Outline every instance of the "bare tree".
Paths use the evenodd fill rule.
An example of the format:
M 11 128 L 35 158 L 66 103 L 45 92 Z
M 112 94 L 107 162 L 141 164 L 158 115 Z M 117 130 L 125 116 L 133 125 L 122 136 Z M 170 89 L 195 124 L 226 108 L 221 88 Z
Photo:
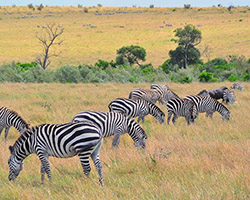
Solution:
M 210 57 L 212 49 L 209 47 L 211 46 L 205 45 L 203 50 L 201 54 L 207 58 L 207 61 L 210 61 Z
M 50 53 L 50 48 L 53 46 L 59 46 L 62 44 L 63 40 L 59 40 L 58 37 L 64 32 L 64 28 L 60 25 L 58 25 L 54 23 L 50 23 L 45 26 L 42 26 L 42 32 L 40 33 L 36 33 L 36 37 L 39 41 L 42 46 L 43 50 L 43 53 L 37 56 L 36 62 L 45 70 L 51 62 L 50 62 L 49 58 L 59 56 L 61 52 L 55 52 Z

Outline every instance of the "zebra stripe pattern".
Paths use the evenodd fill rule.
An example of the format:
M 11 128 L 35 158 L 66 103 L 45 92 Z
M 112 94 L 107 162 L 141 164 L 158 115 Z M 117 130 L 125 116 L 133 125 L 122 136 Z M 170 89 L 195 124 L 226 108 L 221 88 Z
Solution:
M 220 113 L 222 117 L 222 120 L 227 119 L 225 120 L 230 120 L 230 112 L 224 105 L 213 98 L 209 96 L 204 96 L 206 97 L 195 95 L 191 95 L 184 98 L 191 100 L 192 101 L 193 101 L 198 112 L 206 112 L 206 116 L 210 116 L 211 120 L 212 119 L 213 113 L 216 111 Z
M 27 124 L 23 118 L 19 116 L 16 112 L 9 109 L 5 107 L 0 107 L 0 135 L 5 127 L 5 141 L 6 141 L 10 127 L 13 126 L 18 130 L 20 134 L 25 130 L 29 128 L 29 124 Z
M 189 126 L 190 122 L 193 122 L 194 120 L 197 116 L 197 111 L 195 107 L 193 102 L 187 99 L 175 98 L 173 98 L 167 102 L 168 114 L 168 121 L 167 123 L 169 124 L 172 114 L 173 116 L 172 122 L 175 123 L 177 118 L 180 116 L 184 116 Z
M 61 158 L 65 158 L 72 157 L 78 154 L 85 176 L 88 176 L 91 170 L 89 162 L 90 155 L 96 167 L 99 174 L 99 178 L 100 184 L 103 184 L 102 171 L 102 167 L 99 158 L 99 154 L 102 142 L 102 134 L 100 130 L 97 126 L 92 123 L 85 122 L 83 123 L 69 123 L 57 125 L 58 124 L 43 124 L 32 128 L 25 131 L 17 140 L 14 145 L 9 147 L 11 154 L 8 161 L 9 167 L 10 168 L 9 175 L 9 180 L 14 180 L 18 176 L 20 172 L 23 168 L 23 161 L 29 154 L 35 153 L 39 158 L 41 162 L 41 180 L 43 184 L 45 172 L 50 180 L 51 180 L 51 173 L 49 160 L 49 156 Z
M 168 102 L 167 101 L 173 98 L 179 98 L 179 96 L 170 89 L 167 85 L 157 84 L 151 84 L 150 89 L 152 89 L 156 91 L 164 100 L 164 101 Z
M 114 135 L 112 145 L 117 147 L 119 145 L 119 141 L 120 135 L 127 133 L 128 133 L 133 140 L 134 142 L 134 146 L 136 147 L 140 147 L 145 148 L 145 139 L 147 139 L 147 136 L 145 132 L 136 121 L 126 116 L 121 113 L 111 112 L 106 112 L 88 111 L 84 111 L 75 115 L 71 122 L 73 122 L 90 121 L 95 124 L 99 127 L 103 135 L 103 137 L 108 137 Z
M 164 105 L 165 103 L 164 99 L 154 90 L 150 89 L 138 88 L 137 89 L 133 89 L 130 93 L 129 95 L 129 99 L 143 99 L 150 102 L 154 104 L 158 101 L 159 103 Z
M 110 112 L 119 112 L 126 115 L 127 116 L 133 118 L 138 116 L 138 123 L 139 123 L 141 119 L 143 124 L 144 122 L 144 117 L 149 114 L 150 114 L 156 118 L 161 124 L 164 123 L 165 113 L 157 106 L 156 105 L 142 99 L 132 100 L 134 99 L 121 98 L 117 98 L 112 101 L 111 101 L 109 105 L 108 105 Z

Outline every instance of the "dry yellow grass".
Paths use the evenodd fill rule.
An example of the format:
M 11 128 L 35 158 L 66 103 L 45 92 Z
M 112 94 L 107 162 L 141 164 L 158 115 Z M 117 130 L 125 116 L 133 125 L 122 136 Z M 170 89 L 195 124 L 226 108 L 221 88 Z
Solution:
M 249 103 L 250 97 L 250 83 L 244 83 L 245 90 L 241 92 L 236 91 L 237 104 L 228 106 L 231 112 L 231 120 L 226 123 L 217 112 L 212 120 L 208 119 L 202 113 L 198 118 L 195 126 L 187 126 L 185 118 L 179 118 L 176 125 L 161 125 L 151 116 L 146 116 L 146 122 L 142 126 L 149 135 L 145 152 L 134 149 L 132 139 L 127 135 L 122 136 L 119 149 L 115 150 L 110 149 L 112 138 L 105 138 L 100 156 L 102 162 L 105 186 L 101 188 L 98 184 L 98 176 L 91 160 L 92 171 L 89 179 L 82 179 L 82 169 L 78 158 L 62 159 L 50 158 L 53 183 L 49 183 L 47 179 L 44 185 L 40 185 L 40 162 L 35 154 L 24 160 L 24 169 L 15 182 L 8 182 L 8 166 L 7 162 L 9 155 L 8 146 L 13 144 L 18 135 L 15 129 L 11 128 L 6 145 L 2 135 L 0 141 L 1 148 L 0 155 L 0 199 L 20 199 L 24 200 L 49 199 L 150 199 L 227 199 L 249 199 L 250 190 L 249 169 L 250 145 L 249 147 L 250 135 L 249 118 L 250 107 Z M 43 123 L 62 123 L 70 121 L 75 114 L 83 110 L 89 110 L 108 111 L 107 104 L 116 97 L 127 97 L 131 89 L 138 87 L 149 88 L 149 84 L 109 84 L 0 84 L 0 106 L 5 106 L 16 111 L 29 123 L 36 125 Z M 176 84 L 172 83 L 168 84 L 179 96 L 194 94 L 205 88 L 216 88 L 223 85 L 232 86 L 230 82 L 207 84 L 195 83 L 187 85 Z M 166 112 L 166 108 L 160 107 Z
M 223 57 L 230 55 L 243 55 L 248 58 L 250 54 L 249 46 L 250 36 L 250 19 L 249 15 L 250 11 L 248 7 L 241 7 L 233 8 L 231 13 L 225 8 L 195 8 L 188 10 L 178 7 L 174 13 L 172 8 L 156 8 L 152 9 L 146 8 L 98 8 L 94 7 L 88 8 L 90 13 L 84 13 L 83 8 L 69 7 L 45 7 L 42 12 L 36 11 L 32 11 L 26 7 L 2 7 L 0 10 L 0 35 L 1 41 L 0 45 L 1 53 L 0 63 L 8 63 L 13 61 L 30 62 L 35 60 L 35 55 L 42 52 L 35 37 L 35 33 L 41 29 L 36 25 L 45 25 L 50 22 L 55 22 L 65 27 L 65 32 L 62 37 L 64 39 L 63 52 L 59 58 L 54 58 L 50 69 L 55 69 L 63 65 L 70 64 L 76 65 L 80 63 L 93 64 L 99 59 L 110 61 L 115 59 L 116 55 L 116 50 L 127 45 L 138 45 L 144 47 L 147 51 L 147 63 L 151 63 L 156 67 L 160 65 L 169 57 L 168 51 L 177 48 L 175 43 L 170 41 L 174 36 L 174 30 L 185 25 L 186 22 L 196 26 L 201 25 L 200 29 L 202 33 L 203 38 L 199 48 L 202 52 L 207 44 L 210 48 L 211 54 L 210 58 Z M 116 13 L 114 15 L 95 15 L 96 12 L 102 13 Z M 165 26 L 165 24 L 172 24 L 172 27 L 159 28 Z M 129 12 L 126 14 L 119 14 L 115 11 Z M 86 24 L 90 24 L 97 28 L 91 28 Z M 207 57 L 203 56 L 204 61 L 207 61 Z M 124 25 L 124 29 L 119 27 Z

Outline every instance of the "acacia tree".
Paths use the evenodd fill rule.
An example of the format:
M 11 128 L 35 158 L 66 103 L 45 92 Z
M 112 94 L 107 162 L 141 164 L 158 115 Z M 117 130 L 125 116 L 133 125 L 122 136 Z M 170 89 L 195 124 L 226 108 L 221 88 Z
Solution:
M 169 53 L 171 59 L 171 63 L 180 65 L 186 68 L 188 64 L 193 64 L 199 61 L 200 56 L 200 52 L 199 51 L 195 46 L 199 44 L 200 44 L 202 36 L 201 37 L 201 32 L 192 25 L 190 24 L 184 27 L 184 29 L 180 28 L 177 29 L 173 32 L 175 32 L 175 36 L 179 38 L 180 39 L 173 39 L 171 40 L 177 43 L 178 43 L 178 47 L 174 50 L 171 50 Z
M 51 57 L 55 57 L 59 56 L 61 52 L 56 52 L 54 48 L 54 51 L 51 53 L 50 51 L 53 46 L 59 46 L 62 44 L 63 40 L 59 40 L 58 37 L 61 36 L 64 31 L 64 28 L 60 25 L 58 25 L 54 23 L 49 23 L 51 24 L 47 24 L 47 26 L 42 26 L 42 32 L 38 33 L 36 33 L 36 37 L 39 41 L 42 47 L 42 53 L 36 57 L 36 62 L 45 70 L 51 62 L 50 59 Z
M 125 64 L 127 60 L 130 66 L 136 63 L 139 67 L 140 65 L 139 60 L 144 61 L 145 61 L 146 54 L 146 50 L 143 48 L 139 46 L 136 46 L 133 45 L 129 46 L 125 46 L 117 50 L 118 57 L 117 55 L 116 59 L 116 63 L 119 64 Z

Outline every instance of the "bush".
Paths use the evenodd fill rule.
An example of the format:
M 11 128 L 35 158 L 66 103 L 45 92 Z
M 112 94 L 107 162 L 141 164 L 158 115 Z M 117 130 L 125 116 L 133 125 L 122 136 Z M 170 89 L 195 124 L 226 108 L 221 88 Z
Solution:
M 245 74 L 242 79 L 244 81 L 250 81 L 250 74 Z
M 13 63 L 10 65 L 2 65 L 0 68 L 0 82 L 23 82 L 23 79 L 21 74 L 21 70 L 17 68 L 16 69 L 16 65 L 17 64 Z
M 82 77 L 78 69 L 78 68 L 70 66 L 65 66 L 59 69 L 55 72 L 55 79 L 60 82 L 63 83 L 78 83 L 83 81 Z
M 183 84 L 187 83 L 191 83 L 193 79 L 188 76 L 184 77 L 183 77 L 177 82 L 179 82 Z
M 51 83 L 55 81 L 55 72 L 50 70 L 44 70 L 40 67 L 39 66 L 35 66 L 31 68 L 30 68 L 23 73 L 23 78 L 24 82 L 42 83 L 46 82 L 47 83 Z
M 199 78 L 200 82 L 215 82 L 219 80 L 213 76 L 213 73 L 209 72 L 202 72 L 201 74 L 200 72 Z
M 241 78 L 236 76 L 232 74 L 228 77 L 229 82 L 230 81 L 233 82 L 241 80 Z
M 16 64 L 16 68 L 20 68 L 21 71 L 24 72 L 30 69 L 31 68 L 38 66 L 39 65 L 35 62 L 27 63 L 23 63 L 17 62 Z

